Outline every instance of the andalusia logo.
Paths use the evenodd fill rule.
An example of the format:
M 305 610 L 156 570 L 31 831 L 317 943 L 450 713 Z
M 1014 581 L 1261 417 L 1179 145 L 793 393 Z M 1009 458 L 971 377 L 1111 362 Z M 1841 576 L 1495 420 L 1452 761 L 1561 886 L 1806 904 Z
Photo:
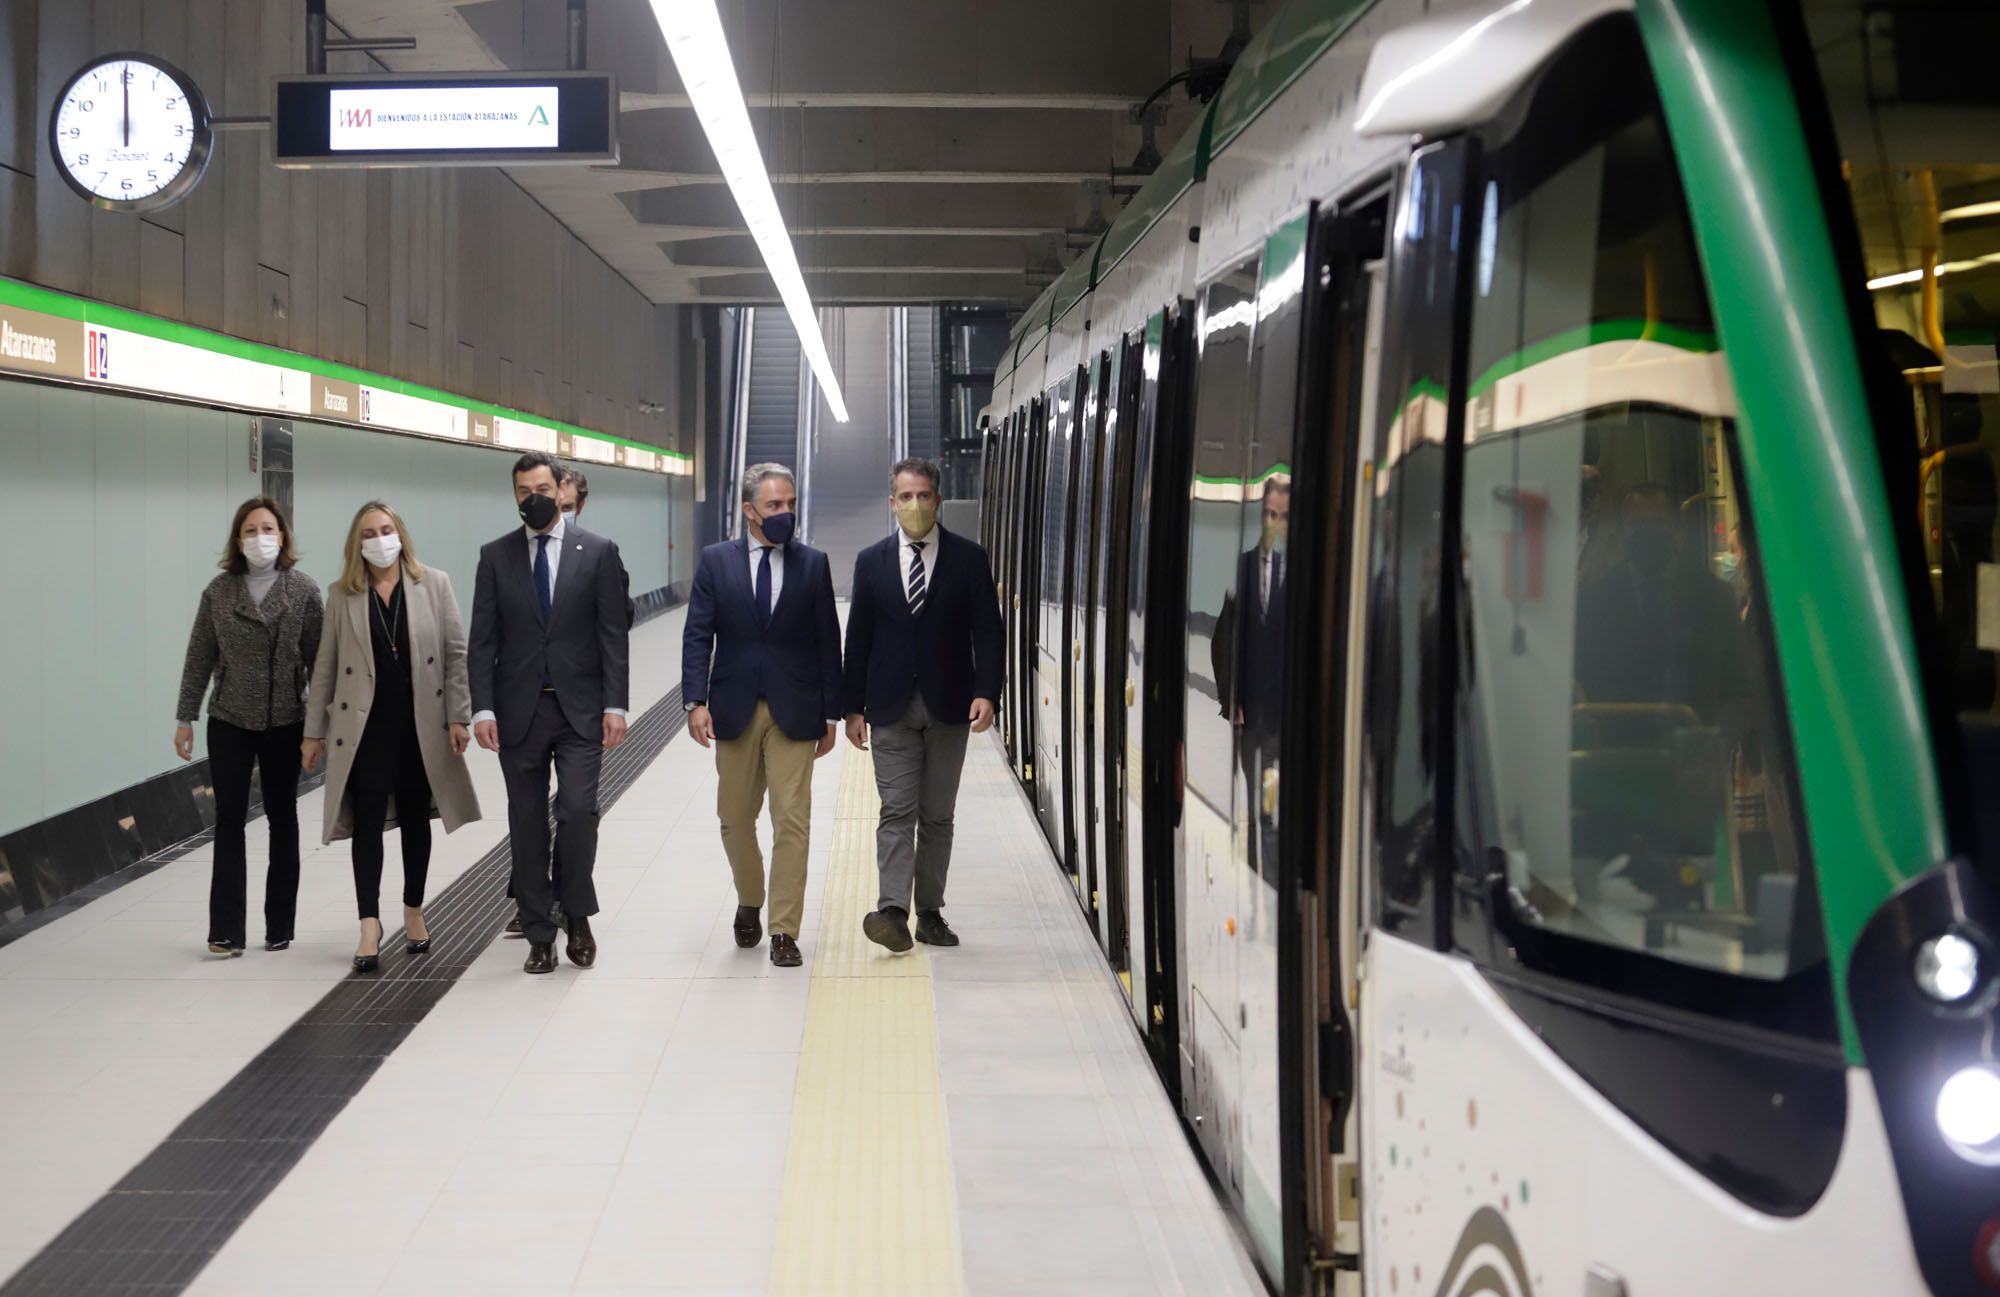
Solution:
M 546 126 L 551 124 L 543 107 L 536 104 L 527 124 L 529 126 L 542 125 Z
M 1504 1216 L 1490 1205 L 1478 1209 L 1467 1222 L 1436 1291 L 1437 1297 L 1533 1297 L 1532 1284 L 1518 1244 Z

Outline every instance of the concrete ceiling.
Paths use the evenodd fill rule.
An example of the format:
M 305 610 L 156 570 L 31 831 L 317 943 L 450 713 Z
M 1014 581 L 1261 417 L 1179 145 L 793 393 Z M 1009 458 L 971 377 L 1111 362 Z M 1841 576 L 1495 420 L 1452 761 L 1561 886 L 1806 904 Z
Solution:
M 814 299 L 824 304 L 939 301 L 1025 304 L 1071 260 L 1139 178 L 1124 173 L 1143 143 L 1130 111 L 1190 59 L 1217 54 L 1232 33 L 1232 0 L 718 0 L 767 167 Z M 676 75 L 646 0 L 588 0 L 589 68 L 614 72 L 621 94 L 619 166 L 516 168 L 509 174 L 610 264 L 656 302 L 750 302 L 776 299 Z M 380 55 L 395 71 L 561 68 L 568 22 L 562 0 L 329 0 L 330 17 L 352 36 L 414 35 L 418 48 Z M 1177 87 L 1161 97 L 1154 134 L 1163 154 L 1200 111 Z M 1252 31 L 1278 0 L 1247 0 Z

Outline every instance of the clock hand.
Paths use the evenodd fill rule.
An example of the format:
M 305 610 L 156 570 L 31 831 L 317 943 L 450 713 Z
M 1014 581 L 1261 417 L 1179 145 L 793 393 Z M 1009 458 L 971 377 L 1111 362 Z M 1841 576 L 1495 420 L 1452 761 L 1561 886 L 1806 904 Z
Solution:
M 123 121 L 123 142 L 129 149 L 131 130 L 130 99 L 130 89 L 131 73 L 128 67 L 122 75 L 124 112 Z

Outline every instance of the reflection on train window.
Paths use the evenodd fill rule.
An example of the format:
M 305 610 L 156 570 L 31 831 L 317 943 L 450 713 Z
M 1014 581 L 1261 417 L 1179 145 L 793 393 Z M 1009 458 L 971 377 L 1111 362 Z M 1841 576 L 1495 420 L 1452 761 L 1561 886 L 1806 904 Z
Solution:
M 1502 871 L 1513 918 L 1566 935 L 1716 971 L 1777 980 L 1824 957 L 1803 859 L 1777 667 L 1750 556 L 1751 524 L 1734 468 L 1734 404 L 1666 135 L 1628 23 L 1587 36 L 1547 72 L 1518 131 L 1489 154 L 1479 186 L 1462 524 L 1460 787 L 1454 812 L 1462 869 Z
M 1926 64 L 1941 30 L 1934 15 L 1844 5 L 1812 7 L 1809 14 L 1861 241 L 1866 285 L 1888 361 L 1900 373 L 1914 417 L 1917 463 L 1911 497 L 1894 502 L 1920 529 L 1924 565 L 1943 640 L 1941 685 L 1957 713 L 1974 789 L 1988 789 L 2000 767 L 2000 143 L 1989 126 L 2000 98 L 1993 85 L 1952 77 L 1905 78 L 1891 97 L 1878 88 L 1891 68 Z M 1984 841 L 2000 839 L 2000 799 L 1976 795 L 1973 803 Z
M 1188 618 L 1185 764 L 1187 787 L 1229 825 L 1232 812 L 1234 698 L 1230 692 L 1236 648 L 1232 626 L 1221 617 L 1235 595 L 1245 438 L 1251 399 L 1248 361 L 1257 287 L 1257 261 L 1253 256 L 1207 286 L 1198 325 L 1193 471 L 1187 563 Z

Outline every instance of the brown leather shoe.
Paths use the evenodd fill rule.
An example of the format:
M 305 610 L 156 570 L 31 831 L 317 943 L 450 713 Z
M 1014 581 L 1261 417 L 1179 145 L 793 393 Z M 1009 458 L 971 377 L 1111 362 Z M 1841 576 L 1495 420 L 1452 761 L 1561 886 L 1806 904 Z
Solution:
M 594 966 L 598 948 L 590 929 L 587 918 L 580 916 L 571 916 L 568 921 L 568 938 L 564 953 L 571 963 L 581 969 L 588 969 Z
M 781 933 L 773 933 L 770 942 L 770 960 L 777 967 L 798 967 L 802 962 L 802 954 L 793 936 Z
M 547 974 L 555 971 L 557 964 L 553 942 L 531 942 L 528 946 L 528 955 L 524 965 L 524 972 L 531 974 Z
M 753 948 L 762 937 L 762 927 L 759 907 L 738 905 L 732 927 L 737 946 L 744 949 Z
M 503 935 L 508 938 L 520 938 L 524 936 L 522 924 L 518 914 L 509 919 L 503 930 Z

